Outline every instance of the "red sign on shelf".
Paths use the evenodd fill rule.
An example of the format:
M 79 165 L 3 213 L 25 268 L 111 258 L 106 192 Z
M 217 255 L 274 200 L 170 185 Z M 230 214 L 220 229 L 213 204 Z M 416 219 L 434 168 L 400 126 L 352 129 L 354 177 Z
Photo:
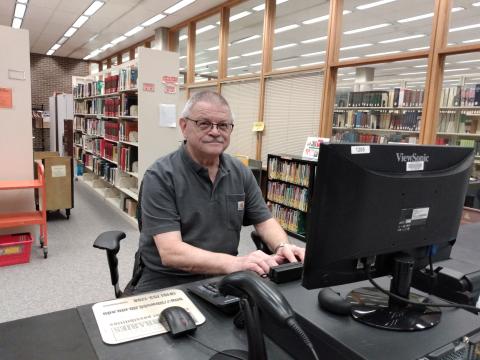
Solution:
M 177 91 L 178 77 L 176 76 L 163 76 L 162 78 L 162 82 L 164 86 L 164 93 L 169 94 L 175 94 Z
M 143 83 L 143 91 L 148 92 L 155 92 L 155 84 L 153 83 Z

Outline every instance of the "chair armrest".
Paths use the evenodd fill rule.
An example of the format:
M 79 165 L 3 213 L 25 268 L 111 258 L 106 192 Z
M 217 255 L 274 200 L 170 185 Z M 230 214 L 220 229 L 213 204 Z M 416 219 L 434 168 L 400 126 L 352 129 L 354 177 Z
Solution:
M 107 231 L 100 234 L 94 242 L 93 247 L 113 252 L 115 254 L 117 254 L 120 248 L 120 241 L 126 237 L 126 233 L 119 231 Z
M 260 236 L 256 231 L 252 231 L 250 235 L 251 235 L 252 240 L 254 243 L 258 251 L 259 250 L 260 250 L 269 255 L 273 254 L 272 253 L 272 252 L 265 243 Z

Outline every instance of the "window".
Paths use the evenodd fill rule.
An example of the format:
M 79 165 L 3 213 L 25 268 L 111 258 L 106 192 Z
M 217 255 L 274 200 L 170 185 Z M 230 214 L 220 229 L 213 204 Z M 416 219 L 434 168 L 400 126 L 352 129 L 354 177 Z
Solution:
M 219 13 L 204 20 L 200 21 L 196 24 L 196 35 L 195 58 L 195 81 L 196 83 L 210 80 L 218 78 L 218 50 L 219 42 L 220 20 Z
M 229 41 L 227 67 L 227 76 L 230 77 L 255 74 L 260 72 L 261 67 L 262 47 L 263 22 L 264 12 L 258 9 L 259 0 L 251 0 L 242 3 L 230 9 L 229 36 Z
M 179 64 L 179 83 L 183 85 L 186 81 L 187 65 L 187 49 L 188 41 L 187 28 L 182 28 L 178 33 L 178 42 Z
M 452 12 L 450 16 L 450 27 L 448 37 L 448 46 L 457 45 L 480 44 L 480 2 L 475 0 L 467 1 L 454 0 L 452 6 Z
M 324 62 L 327 33 L 329 6 L 329 1 L 295 1 L 291 0 L 286 2 L 281 1 L 277 1 L 272 60 L 272 69 L 277 70 L 298 69 L 302 67 L 313 65 L 318 65 Z

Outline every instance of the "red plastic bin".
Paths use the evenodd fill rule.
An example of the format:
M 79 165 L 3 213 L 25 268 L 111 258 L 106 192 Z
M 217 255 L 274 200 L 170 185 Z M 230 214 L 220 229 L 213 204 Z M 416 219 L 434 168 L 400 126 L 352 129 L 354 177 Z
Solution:
M 5 266 L 24 263 L 28 263 L 30 260 L 31 246 L 33 241 L 32 237 L 30 233 L 19 233 L 17 234 L 0 235 L 0 267 Z

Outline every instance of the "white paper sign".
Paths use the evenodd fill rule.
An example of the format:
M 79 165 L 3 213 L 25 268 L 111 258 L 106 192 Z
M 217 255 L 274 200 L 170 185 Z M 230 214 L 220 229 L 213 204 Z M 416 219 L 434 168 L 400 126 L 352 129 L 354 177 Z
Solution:
M 176 289 L 169 289 L 150 293 L 98 303 L 92 307 L 101 335 L 103 341 L 108 344 L 117 344 L 168 332 L 159 321 L 159 314 L 166 308 L 173 306 L 179 306 L 187 310 L 194 320 L 197 326 L 205 322 L 205 317 L 192 302 L 182 290 Z
M 317 160 L 318 159 L 319 149 L 321 143 L 327 143 L 331 140 L 328 138 L 312 137 L 308 137 L 306 142 L 302 156 L 302 157 L 310 159 Z
M 159 107 L 159 126 L 162 127 L 166 127 L 175 128 L 176 126 L 176 105 L 174 104 L 160 104 Z
M 66 166 L 64 165 L 53 165 L 55 166 L 51 166 L 52 176 L 53 177 L 65 177 L 66 175 Z
M 351 154 L 369 154 L 370 152 L 370 146 L 368 145 L 364 145 L 366 146 L 352 146 L 351 149 Z

